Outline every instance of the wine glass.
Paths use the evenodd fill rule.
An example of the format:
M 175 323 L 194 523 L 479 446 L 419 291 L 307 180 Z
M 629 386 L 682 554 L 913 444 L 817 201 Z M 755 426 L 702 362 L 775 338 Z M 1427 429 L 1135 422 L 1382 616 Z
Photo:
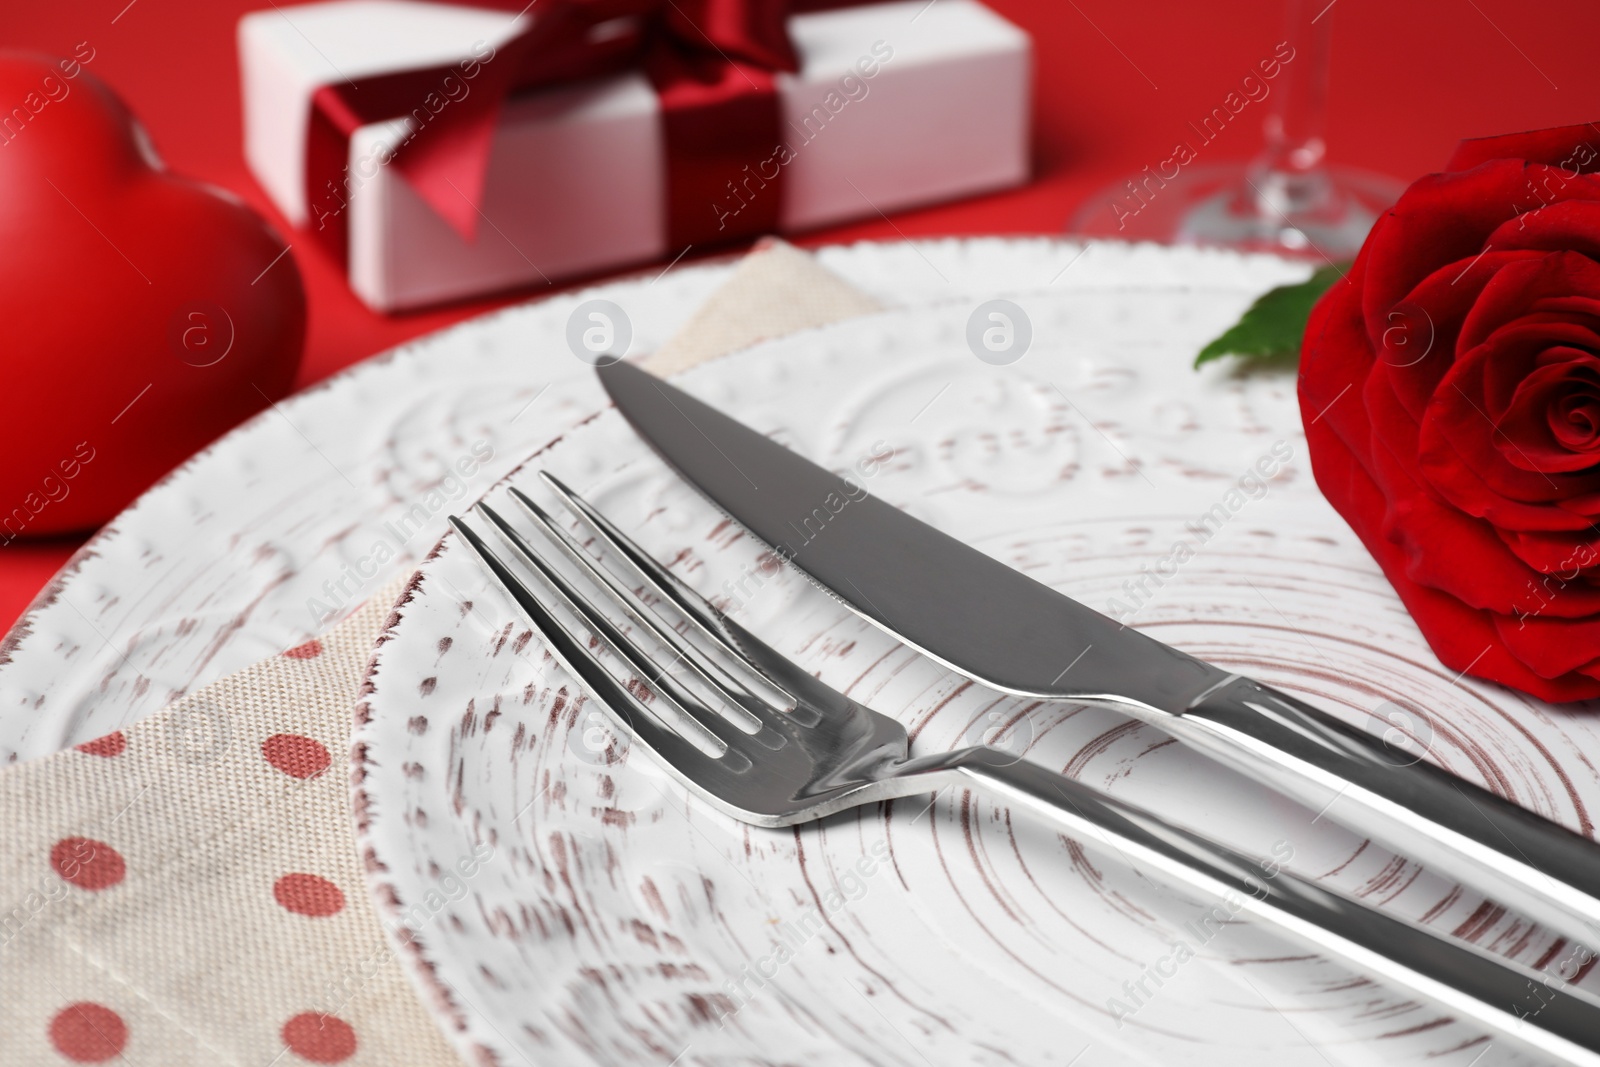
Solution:
M 1323 135 L 1328 87 L 1333 1 L 1286 0 L 1287 41 L 1293 52 L 1279 48 L 1277 79 L 1256 81 L 1269 86 L 1274 104 L 1264 124 L 1265 146 L 1251 162 L 1211 164 L 1184 162 L 1182 152 L 1089 198 L 1074 217 L 1068 232 L 1085 236 L 1224 246 L 1337 261 L 1352 259 L 1378 215 L 1391 206 L 1406 186 L 1394 178 L 1360 169 L 1326 164 Z M 1219 129 L 1206 118 L 1191 128 L 1190 157 L 1200 156 Z

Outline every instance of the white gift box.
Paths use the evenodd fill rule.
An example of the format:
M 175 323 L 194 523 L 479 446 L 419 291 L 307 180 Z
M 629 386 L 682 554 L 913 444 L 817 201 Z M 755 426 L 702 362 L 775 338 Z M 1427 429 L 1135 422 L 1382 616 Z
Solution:
M 390 167 L 369 166 L 407 139 L 413 119 L 401 118 L 360 127 L 349 140 L 350 175 L 371 175 L 349 185 L 341 222 L 349 227 L 349 283 L 362 300 L 379 311 L 400 310 L 668 258 L 685 250 L 669 246 L 665 201 L 665 162 L 657 96 L 645 74 L 630 72 L 511 97 L 492 142 L 478 232 L 471 241 L 462 237 Z M 1027 180 L 1031 45 L 1027 34 L 974 0 L 910 0 L 794 15 L 789 25 L 802 69 L 776 76 L 786 146 L 779 225 L 786 234 L 1019 184 Z M 268 194 L 296 227 L 315 223 L 306 200 L 306 141 L 312 96 L 320 87 L 375 74 L 452 64 L 504 42 L 523 26 L 508 13 L 406 0 L 336 0 L 255 12 L 241 19 L 239 30 L 247 161 Z

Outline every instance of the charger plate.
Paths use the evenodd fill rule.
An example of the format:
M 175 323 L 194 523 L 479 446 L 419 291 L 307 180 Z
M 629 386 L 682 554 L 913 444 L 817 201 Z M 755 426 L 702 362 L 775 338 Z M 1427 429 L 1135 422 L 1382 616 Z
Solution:
M 962 793 L 879 804 L 787 831 L 752 829 L 701 805 L 619 737 L 451 534 L 413 580 L 376 650 L 352 746 L 358 832 L 373 893 L 417 984 L 469 1062 L 559 1064 L 1317 1064 L 1518 1062 L 1472 1029 L 1233 917 L 1226 903 L 1177 896 L 1094 840 L 1073 840 L 980 796 Z M 1032 347 L 1018 363 L 992 367 L 968 349 L 971 298 L 876 315 L 766 343 L 682 374 L 682 387 L 840 472 L 889 447 L 895 458 L 865 483 L 870 491 L 1037 578 L 1193 654 L 1297 694 L 1361 725 L 1402 723 L 1422 755 L 1585 834 L 1600 798 L 1592 709 L 1556 709 L 1442 669 L 1363 548 L 1319 494 L 1310 475 L 1291 377 L 1190 371 L 1189 360 L 1255 293 L 1220 261 L 1163 252 L 1163 269 L 1124 275 L 1131 262 L 1085 260 L 1073 289 L 1013 294 L 1032 325 Z M 695 587 L 829 684 L 906 724 L 918 755 L 987 740 L 1384 907 L 1537 966 L 1589 969 L 1578 948 L 1337 826 L 1338 801 L 1311 811 L 1195 756 L 1154 729 L 1105 711 L 1007 698 L 957 677 L 893 642 L 776 561 L 663 466 L 613 409 L 597 404 L 590 418 L 535 453 L 510 480 L 553 506 L 535 471 L 558 473 Z M 514 514 L 502 484 L 488 495 Z

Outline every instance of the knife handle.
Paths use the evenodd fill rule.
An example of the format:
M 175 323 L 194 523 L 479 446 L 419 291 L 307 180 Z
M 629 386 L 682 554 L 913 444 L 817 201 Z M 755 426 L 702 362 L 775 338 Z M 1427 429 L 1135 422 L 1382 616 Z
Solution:
M 1167 724 L 1173 733 L 1218 760 L 1291 796 L 1341 824 L 1368 835 L 1594 950 L 1600 942 L 1600 845 L 1419 758 L 1401 757 L 1377 738 L 1303 702 L 1246 678 L 1236 677 L 1204 694 Z
M 1567 978 L 1560 981 L 1331 891 L 1279 867 L 1270 866 L 1040 766 L 993 749 L 969 749 L 959 754 L 952 767 L 971 786 L 1046 817 L 1088 847 L 1107 846 L 1135 869 L 1186 887 L 1211 908 L 1189 927 L 1207 937 L 1236 915 L 1250 915 L 1322 953 L 1427 1001 L 1518 1046 L 1569 1064 L 1600 1067 L 1600 1005 L 1585 995 L 1566 992 Z M 1136 1011 L 1142 1004 L 1123 1005 Z

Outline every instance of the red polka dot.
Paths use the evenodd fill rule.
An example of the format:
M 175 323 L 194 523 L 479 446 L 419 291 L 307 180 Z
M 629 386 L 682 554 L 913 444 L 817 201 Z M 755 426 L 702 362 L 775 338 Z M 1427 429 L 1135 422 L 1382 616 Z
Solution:
M 292 1018 L 285 1023 L 281 1031 L 281 1038 L 291 1051 L 303 1059 L 317 1063 L 339 1063 L 353 1055 L 357 1047 L 356 1035 L 350 1025 L 337 1017 L 314 1012 L 306 1012 Z
M 286 650 L 283 654 L 289 657 L 299 659 L 308 659 L 317 657 L 323 652 L 323 645 L 314 638 L 302 644 Z
M 103 736 L 75 746 L 77 751 L 92 755 L 110 758 L 119 755 L 126 749 L 127 741 L 125 735 L 119 730 Z
M 94 1002 L 79 1002 L 67 1006 L 55 1015 L 49 1026 L 49 1036 L 54 1047 L 69 1060 L 80 1063 L 101 1063 L 119 1055 L 126 1046 L 128 1028 L 117 1012 Z
M 83 837 L 73 837 L 60 840 L 53 846 L 50 856 L 51 866 L 62 879 L 80 888 L 91 891 L 103 890 L 119 884 L 125 878 L 126 866 L 123 857 L 107 843 Z
M 315 740 L 298 734 L 276 734 L 262 743 L 263 755 L 272 766 L 286 774 L 303 779 L 313 777 L 322 773 L 330 766 L 331 758 L 326 746 Z
M 342 891 L 332 882 L 317 875 L 306 873 L 290 873 L 278 879 L 273 886 L 273 894 L 277 902 L 288 911 L 311 917 L 322 917 L 336 914 L 344 907 L 344 897 Z

